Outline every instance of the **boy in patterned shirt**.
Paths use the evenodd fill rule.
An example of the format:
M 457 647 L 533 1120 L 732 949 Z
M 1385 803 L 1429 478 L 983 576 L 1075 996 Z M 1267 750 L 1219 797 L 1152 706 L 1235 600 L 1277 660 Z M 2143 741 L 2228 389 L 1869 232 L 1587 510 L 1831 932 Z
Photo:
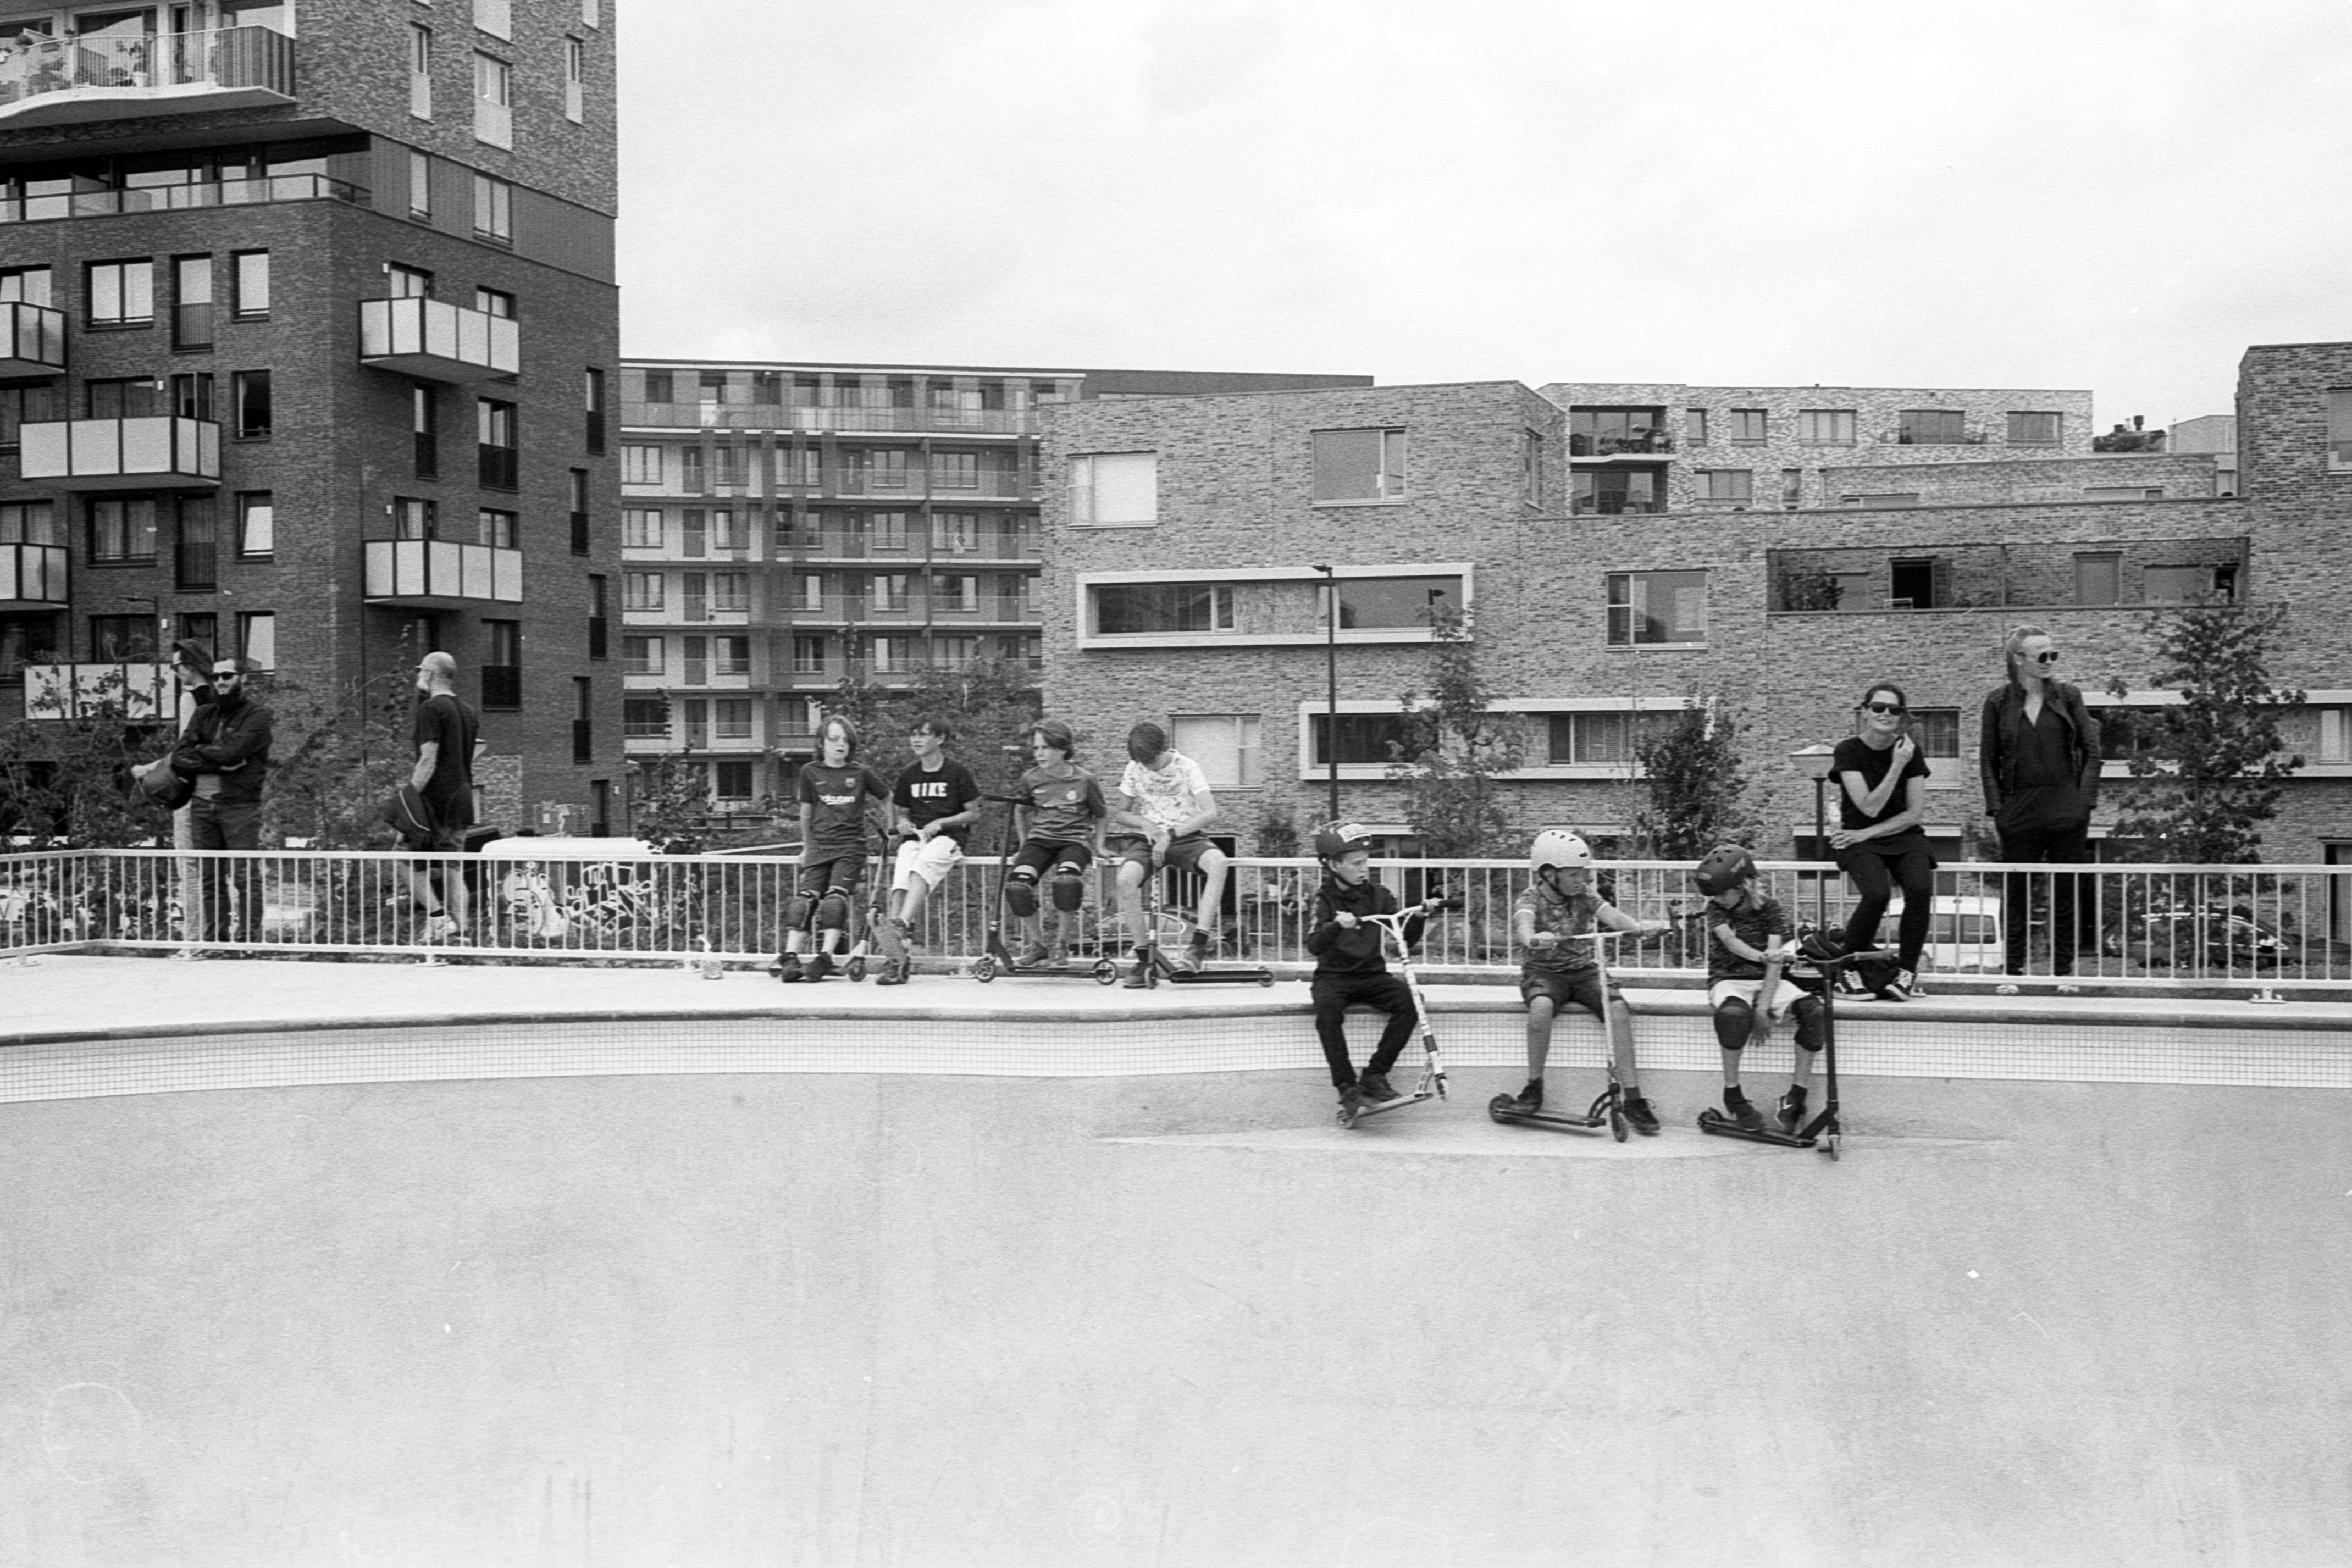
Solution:
M 1123 857 L 1117 877 L 1122 913 L 1129 936 L 1142 945 L 1141 886 L 1157 867 L 1199 872 L 1203 881 L 1193 927 L 1186 950 L 1171 959 L 1178 968 L 1197 971 L 1205 960 L 1218 925 L 1229 861 L 1205 831 L 1218 818 L 1218 809 L 1203 771 L 1194 760 L 1171 747 L 1165 731 L 1156 723 L 1134 725 L 1128 738 L 1129 760 L 1120 777 L 1111 814 L 1109 847 Z M 1144 961 L 1139 957 L 1129 988 L 1145 987 Z
M 1602 1020 L 1611 1042 L 1625 1121 L 1646 1137 L 1659 1134 L 1659 1118 L 1640 1091 L 1629 1009 L 1603 971 L 1593 934 L 1603 930 L 1650 935 L 1669 929 L 1668 922 L 1646 922 L 1623 914 L 1588 888 L 1592 852 L 1580 835 L 1563 830 L 1548 830 L 1538 834 L 1530 849 L 1531 885 L 1516 900 L 1513 924 L 1516 939 L 1525 952 L 1519 988 L 1527 1008 L 1528 1082 L 1513 1105 L 1523 1113 L 1542 1109 L 1545 1070 L 1553 1022 L 1559 1009 L 1579 1005 Z
M 1035 766 L 1023 774 L 1019 787 L 1025 802 L 1015 810 L 1015 831 L 1023 841 L 1008 873 L 1003 899 L 1028 939 L 1016 962 L 1024 967 L 1066 962 L 1068 939 L 1084 900 L 1085 873 L 1094 859 L 1094 841 L 1108 810 L 1097 779 L 1073 762 L 1074 734 L 1066 723 L 1044 719 L 1029 732 Z M 1048 893 L 1057 915 L 1056 939 L 1050 948 L 1045 941 L 1037 896 L 1039 881 L 1051 872 Z
M 1749 1040 L 1767 964 L 1782 957 L 1793 927 L 1783 906 L 1757 890 L 1758 873 L 1751 854 L 1740 845 L 1723 845 L 1711 852 L 1692 873 L 1694 883 L 1708 899 L 1709 1000 L 1722 1059 L 1725 1112 L 1743 1128 L 1754 1132 L 1765 1126 L 1762 1116 L 1745 1096 L 1739 1083 L 1740 1053 Z M 1819 996 L 1798 992 L 1784 977 L 1767 1005 L 1769 1019 L 1794 1014 L 1797 1043 L 1791 1086 L 1779 1104 L 1779 1125 L 1790 1133 L 1802 1123 L 1812 1060 L 1824 1041 L 1824 1005 Z

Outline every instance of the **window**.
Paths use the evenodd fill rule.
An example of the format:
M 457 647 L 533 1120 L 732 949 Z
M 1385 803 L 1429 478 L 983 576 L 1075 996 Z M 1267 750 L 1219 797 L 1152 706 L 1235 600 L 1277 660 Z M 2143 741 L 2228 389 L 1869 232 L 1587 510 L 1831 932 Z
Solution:
M 931 480 L 934 489 L 978 489 L 980 482 L 980 459 L 976 453 L 934 453 L 931 458 Z
M 0 504 L 0 543 L 17 543 L 58 546 L 65 542 L 58 533 L 54 503 L 44 500 Z
M 1572 472 L 1571 511 L 1575 514 L 1605 515 L 1663 513 L 1664 486 L 1663 470 L 1621 466 L 1601 469 L 1577 469 Z
M 178 640 L 193 641 L 208 649 L 216 647 L 218 637 L 218 617 L 215 613 L 199 612 L 184 612 L 176 616 Z
M 660 636 L 627 635 L 622 639 L 625 673 L 631 675 L 658 676 L 664 674 L 665 640 Z
M 512 188 L 507 182 L 478 172 L 474 177 L 474 231 L 476 237 L 510 243 L 512 235 Z
M 656 696 L 624 698 L 624 738 L 667 739 L 668 733 L 668 706 L 666 699 Z
M 1705 643 L 1706 629 L 1706 574 L 1703 570 L 1609 574 L 1607 580 L 1607 644 L 1612 646 Z
M 855 470 L 862 478 L 867 489 L 879 492 L 899 492 L 908 489 L 908 452 L 898 449 L 887 449 L 858 454 L 855 459 Z
M 572 759 L 575 764 L 591 764 L 594 759 L 593 720 L 593 677 L 579 676 L 573 678 L 574 713 L 572 723 Z
M 1768 440 L 1768 412 L 1760 409 L 1734 409 L 1729 412 L 1729 437 L 1733 444 L 1760 444 Z
M 793 674 L 811 674 L 821 675 L 826 673 L 826 639 L 821 636 L 796 635 L 793 639 Z
M 435 274 L 430 270 L 395 263 L 386 264 L 384 270 L 387 282 L 387 297 L 394 298 L 433 298 L 435 291 Z
M 932 658 L 935 668 L 950 671 L 969 670 L 980 658 L 982 639 L 974 635 L 947 634 L 935 636 L 932 641 Z
M 47 267 L 0 268 L 0 302 L 19 302 L 47 307 L 52 304 L 52 270 Z
M 590 476 L 586 470 L 572 469 L 568 472 L 569 528 L 572 554 L 584 556 L 591 554 L 590 518 Z
M 270 491 L 239 493 L 236 498 L 238 520 L 237 552 L 242 559 L 268 559 L 274 554 L 274 497 Z
M 2077 553 L 2074 558 L 2074 603 L 2085 606 L 2105 606 L 2117 604 L 2120 595 L 2120 554 L 2116 552 Z
M 502 549 L 517 549 L 519 514 L 510 510 L 478 508 L 478 543 Z
M 668 404 L 674 402 L 674 376 L 672 371 L 649 370 L 643 372 L 644 385 L 644 401 L 652 403 Z
M 719 636 L 712 639 L 715 674 L 723 677 L 748 677 L 751 672 L 751 638 L 744 636 Z
M 1169 727 L 1172 747 L 1198 762 L 1212 789 L 1254 788 L 1262 786 L 1261 715 L 1172 715 Z
M 774 453 L 775 482 L 780 486 L 818 487 L 822 483 L 822 451 L 815 444 L 793 447 L 778 447 Z
M 173 319 L 173 342 L 174 349 L 200 349 L 211 347 L 214 341 L 213 258 L 208 255 L 173 257 L 174 301 Z
M 564 41 L 565 72 L 565 94 L 564 111 L 567 119 L 575 123 L 583 123 L 584 119 L 584 72 L 585 47 L 583 41 L 575 37 L 567 37 Z
M 433 32 L 428 26 L 412 24 L 410 27 L 410 57 L 411 69 L 409 110 L 413 118 L 430 120 L 433 112 L 432 98 Z
M 271 371 L 235 371 L 232 376 L 233 422 L 236 437 L 242 440 L 268 440 L 273 433 Z
M 664 577 L 659 572 L 624 572 L 624 612 L 658 612 L 664 608 Z
M 1098 584 L 1090 589 L 1096 634 L 1210 633 L 1234 630 L 1233 587 L 1229 584 L 1202 583 L 1143 583 L 1139 584 Z
M 581 20 L 583 25 L 592 28 L 600 26 L 601 0 L 581 0 Z
M 395 497 L 392 506 L 396 538 L 406 539 L 425 539 L 437 538 L 437 503 L 430 498 Z
M 591 660 L 604 660 L 608 655 L 609 599 L 609 578 L 602 574 L 590 574 L 585 578 L 588 591 L 588 655 Z
M 513 147 L 512 68 L 508 61 L 477 51 L 474 56 L 475 109 L 474 136 L 478 141 L 505 149 Z
M 656 508 L 624 508 L 623 513 L 623 546 L 626 549 L 658 549 L 662 547 L 664 535 L 664 512 Z
M 932 520 L 932 550 L 934 555 L 972 553 L 977 549 L 979 520 L 976 513 L 936 513 Z
M 956 574 L 938 574 L 931 579 L 930 590 L 935 612 L 971 612 L 980 609 L 979 580 L 976 575 Z
M 701 447 L 690 445 L 677 448 L 680 460 L 680 474 L 679 487 L 689 494 L 699 494 L 707 491 L 705 452 Z
M 89 618 L 91 658 L 100 662 L 147 660 L 156 657 L 157 625 L 154 618 L 144 614 L 93 616 Z
M 1405 498 L 1407 433 L 1402 429 L 1318 431 L 1312 434 L 1313 499 L 1316 503 L 1390 502 Z
M 870 552 L 904 552 L 908 548 L 908 514 L 901 512 L 879 512 L 869 515 L 867 525 L 867 547 Z
M 484 487 L 509 490 L 519 489 L 519 467 L 517 404 L 501 401 L 478 398 L 478 483 Z
M 1438 577 L 1342 579 L 1338 581 L 1342 631 L 1431 627 L 1439 612 L 1460 612 L 1463 580 L 1455 576 Z M 1319 631 L 1325 626 L 1328 596 L 1320 580 L 1310 583 L 1316 604 L 1315 626 Z
M 431 173 L 432 161 L 428 154 L 412 150 L 408 155 L 409 210 L 412 219 L 429 222 L 432 213 Z
M 716 572 L 710 576 L 710 609 L 718 612 L 746 612 L 749 608 L 749 574 L 741 572 Z
M 1521 454 L 1522 500 L 1527 504 L 1540 507 L 1543 497 L 1542 477 L 1544 438 L 1540 433 L 1528 429 L 1522 433 Z
M 869 579 L 869 607 L 875 612 L 903 612 L 909 609 L 909 576 L 905 573 L 875 574 Z M 812 578 L 803 579 L 803 582 L 814 582 L 818 580 Z
M 825 606 L 824 588 L 824 579 L 822 573 L 800 573 L 793 578 L 792 592 L 792 609 L 805 612 L 822 612 Z M 904 577 L 896 580 L 902 587 L 900 601 L 897 605 L 885 605 L 880 602 L 878 587 L 877 608 L 903 608 L 903 590 Z M 877 579 L 877 585 L 885 580 Z
M 914 640 L 910 637 L 899 635 L 876 635 L 870 641 L 873 670 L 877 673 L 899 673 L 911 669 Z
M 724 487 L 740 487 L 749 485 L 747 454 L 743 448 L 729 444 L 720 444 L 713 447 L 711 452 L 712 468 L 715 485 Z
M 1802 481 L 1803 470 L 1800 468 L 1784 468 L 1781 472 L 1781 504 L 1788 508 L 1796 508 L 1801 507 L 1802 499 Z
M 2315 707 L 2319 726 L 2319 738 L 2313 762 L 2340 765 L 2352 762 L 2352 724 L 2347 724 L 2347 718 L 2352 718 L 2352 709 L 2338 706 Z
M 2105 502 L 2118 501 L 2132 501 L 2163 498 L 2164 492 L 2161 486 L 2084 486 L 2084 496 L 2087 500 Z
M 753 798 L 755 780 L 755 764 L 749 759 L 715 759 L 712 764 L 713 799 L 722 802 L 747 801 Z
M 153 314 L 153 265 L 151 259 L 142 259 L 92 263 L 87 268 L 88 324 L 95 328 L 151 326 Z
M 1654 406 L 1633 407 L 1574 407 L 1569 413 L 1570 456 L 1605 456 L 1669 451 L 1672 444 L 1664 432 L 1664 408 Z
M 516 318 L 516 296 L 509 292 L 478 286 L 475 294 L 475 310 L 499 319 L 512 319 Z
M 1338 716 L 1338 762 L 1344 766 L 1386 766 L 1400 757 L 1410 737 L 1404 715 L 1399 714 L 1341 714 Z M 1332 716 L 1326 712 L 1308 715 L 1310 761 L 1314 768 L 1328 768 L 1332 761 L 1330 738 Z
M 1685 410 L 1685 444 L 1693 447 L 1708 444 L 1708 413 L 1706 410 L 1694 408 Z
M 169 406 L 173 414 L 178 417 L 212 421 L 215 417 L 214 393 L 215 378 L 209 372 L 177 372 L 170 378 Z
M 2235 568 L 2231 567 L 2195 566 L 2148 566 L 2142 570 L 2142 600 L 2148 603 L 2185 603 L 2212 601 L 2226 602 L 2234 598 Z
M 1917 736 L 1921 755 L 1932 762 L 1957 762 L 1960 757 L 1960 710 L 1955 707 L 1944 708 L 1913 708 L 1911 715 Z M 1951 768 L 1936 769 L 1937 775 L 1948 782 L 1958 782 Z
M 1841 496 L 1840 506 L 1876 508 L 1899 507 L 1919 505 L 1920 494 L 1916 492 L 1879 493 Z
M 1701 498 L 1713 501 L 1748 502 L 1752 497 L 1752 470 L 1702 470 L 1699 475 L 1701 485 Z
M 2160 754 L 2168 747 L 2170 721 L 2179 709 L 2165 706 L 2114 705 L 2098 706 L 2095 716 L 2100 723 L 2103 761 L 2127 763 L 2143 755 Z
M 715 737 L 723 740 L 749 740 L 752 734 L 753 702 L 747 698 L 721 698 L 712 701 Z
M 523 706 L 521 673 L 521 624 L 517 621 L 486 620 L 481 623 L 486 640 L 485 658 L 479 673 L 481 705 L 485 709 L 520 709 Z
M 438 476 L 438 397 L 435 388 L 420 383 L 411 388 L 413 463 L 415 477 L 431 479 Z
M 1935 410 L 1902 411 L 1898 415 L 1897 443 L 1906 444 L 1962 444 L 1966 439 L 1966 415 L 1960 411 Z
M 1856 444 L 1856 412 L 1852 410 L 1801 410 L 1798 415 L 1798 439 L 1801 444 L 1852 446 Z
M 276 670 L 275 613 L 268 612 L 239 612 L 236 619 L 238 648 L 242 656 L 263 671 Z
M 474 25 L 479 30 L 503 39 L 510 39 L 512 35 L 511 14 L 511 0 L 473 0 Z
M 16 449 L 20 444 L 22 423 L 45 422 L 59 416 L 62 410 L 61 401 L 54 384 L 0 386 L 0 448 Z
M 233 256 L 233 313 L 237 319 L 265 319 L 271 312 L 271 281 L 269 251 L 236 252 Z
M 708 573 L 686 572 L 681 577 L 684 618 L 689 621 L 698 622 L 708 619 L 709 581 Z M 698 658 L 689 646 L 688 659 Z
M 85 382 L 86 416 L 91 419 L 121 419 L 151 417 L 167 413 L 165 384 L 153 378 L 92 379 Z
M 2062 438 L 2062 414 L 2053 412 L 2011 412 L 2007 414 L 2006 440 L 2011 444 L 2059 444 Z
M 2327 434 L 2326 440 L 2327 471 L 2332 474 L 2352 473 L 2352 390 L 2334 389 L 2327 392 Z
M 157 527 L 157 500 L 150 497 L 98 498 L 89 502 L 89 555 L 93 564 L 152 563 L 155 555 Z
M 584 450 L 591 455 L 602 455 L 605 450 L 605 373 L 601 368 L 585 368 L 583 380 Z
M 218 588 L 217 507 L 214 498 L 206 495 L 180 497 L 176 504 L 178 525 L 174 561 L 174 587 L 181 591 L 213 591 Z
M 1632 767 L 1637 763 L 1640 747 L 1665 738 L 1683 722 L 1683 710 L 1664 708 L 1637 711 L 1579 712 L 1549 716 L 1549 762 L 1552 765 Z

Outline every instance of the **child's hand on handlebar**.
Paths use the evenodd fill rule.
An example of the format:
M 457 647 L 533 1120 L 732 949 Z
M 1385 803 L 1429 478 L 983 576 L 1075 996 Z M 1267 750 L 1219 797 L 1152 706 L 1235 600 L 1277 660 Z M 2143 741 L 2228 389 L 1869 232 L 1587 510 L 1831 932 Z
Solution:
M 1335 914 L 1335 922 L 1344 929 L 1351 929 L 1360 924 L 1359 917 L 1350 912 L 1339 911 Z
M 1546 931 L 1534 933 L 1528 943 L 1530 947 L 1549 948 L 1557 946 L 1561 939 L 1557 933 Z

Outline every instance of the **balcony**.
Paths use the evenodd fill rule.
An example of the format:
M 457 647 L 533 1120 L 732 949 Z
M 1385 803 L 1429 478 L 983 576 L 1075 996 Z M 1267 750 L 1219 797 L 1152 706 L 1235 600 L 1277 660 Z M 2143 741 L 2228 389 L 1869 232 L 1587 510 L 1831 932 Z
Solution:
M 453 609 L 478 602 L 520 603 L 523 598 L 521 550 L 512 549 L 440 539 L 375 539 L 365 541 L 364 598 L 371 603 L 433 609 Z
M 295 45 L 292 39 L 268 27 L 250 26 L 163 35 L 48 38 L 37 37 L 14 47 L 0 67 L 0 128 L 100 122 L 134 118 L 289 104 L 295 102 Z
M 0 224 L 328 198 L 367 206 L 369 194 L 364 189 L 317 174 L 293 174 L 160 186 L 116 189 L 94 184 L 69 192 L 38 193 L 0 201 Z
M 8 543 L 0 545 L 0 612 L 16 612 L 62 607 L 69 602 L 69 549 L 60 545 Z
M 520 371 L 519 323 L 514 319 L 420 297 L 360 301 L 362 364 L 434 382 L 462 385 L 513 378 Z
M 16 301 L 0 303 L 0 378 L 53 377 L 63 373 L 67 368 L 65 312 L 48 307 Z
M 26 423 L 21 428 L 20 476 L 26 481 L 47 482 L 79 492 L 216 487 L 220 481 L 220 427 L 215 422 L 173 416 Z
M 133 722 L 156 720 L 173 712 L 177 706 L 171 694 L 175 685 L 166 664 L 142 662 L 97 662 L 70 664 L 29 664 L 24 666 L 24 716 L 29 719 L 63 719 L 103 716 L 119 709 L 121 716 Z
M 2138 612 L 2154 605 L 2189 603 L 2240 604 L 2252 601 L 2247 539 L 2236 536 L 2158 539 L 1940 544 L 1913 548 L 1864 547 L 1768 549 L 1769 609 L 1771 612 L 1902 613 L 1933 611 L 2118 609 Z
M 1037 416 L 1033 411 L 841 407 L 787 405 L 777 402 L 651 402 L 638 401 L 623 402 L 623 420 L 625 426 L 656 429 L 748 430 L 895 434 L 1027 434 L 1038 429 Z
M 1673 454 L 1676 449 L 1674 436 L 1664 429 L 1638 429 L 1616 432 L 1572 433 L 1570 436 L 1570 457 L 1577 459 L 1598 459 Z

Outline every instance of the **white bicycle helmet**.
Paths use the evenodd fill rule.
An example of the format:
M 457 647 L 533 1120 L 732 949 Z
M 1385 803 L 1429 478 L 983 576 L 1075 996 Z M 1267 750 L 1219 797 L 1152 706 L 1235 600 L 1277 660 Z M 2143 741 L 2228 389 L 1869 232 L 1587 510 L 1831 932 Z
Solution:
M 1549 870 L 1589 869 L 1593 858 L 1590 846 L 1580 835 L 1568 830 L 1548 829 L 1537 834 L 1529 852 L 1529 862 L 1532 870 L 1539 875 Z

